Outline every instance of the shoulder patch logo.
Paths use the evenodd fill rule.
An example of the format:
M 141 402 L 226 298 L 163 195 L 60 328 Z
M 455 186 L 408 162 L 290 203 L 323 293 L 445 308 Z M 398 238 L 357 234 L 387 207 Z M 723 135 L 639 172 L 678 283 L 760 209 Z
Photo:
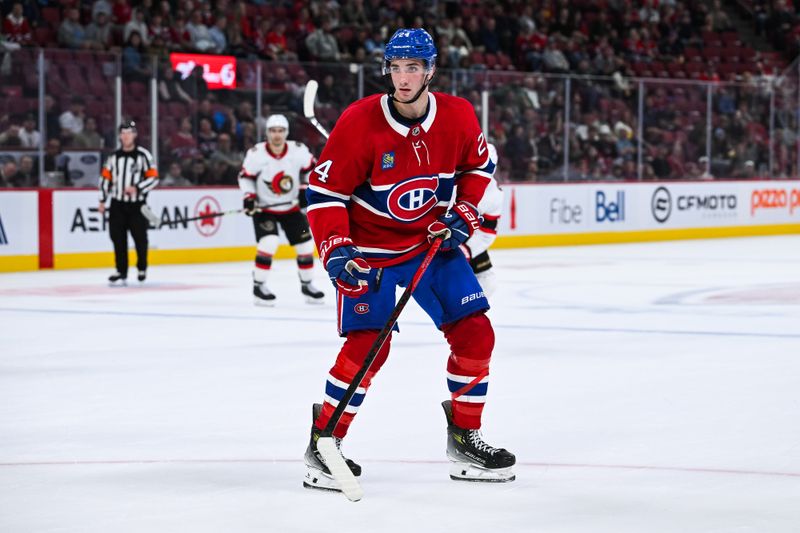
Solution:
M 369 312 L 369 304 L 365 303 L 359 303 L 354 306 L 354 311 L 358 314 L 365 314 Z
M 394 168 L 395 164 L 395 154 L 392 150 L 392 152 L 387 152 L 382 155 L 381 164 L 381 169 L 386 170 Z

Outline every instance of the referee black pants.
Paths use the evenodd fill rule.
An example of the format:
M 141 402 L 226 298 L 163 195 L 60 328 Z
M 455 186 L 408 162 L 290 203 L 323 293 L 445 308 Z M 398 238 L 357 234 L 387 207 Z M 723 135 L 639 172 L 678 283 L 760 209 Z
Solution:
M 123 202 L 112 199 L 109 212 L 109 226 L 110 236 L 114 246 L 116 270 L 125 278 L 128 274 L 128 253 L 127 234 L 130 233 L 134 241 L 137 255 L 137 267 L 140 272 L 145 271 L 147 267 L 148 241 L 148 221 L 141 212 L 142 202 Z

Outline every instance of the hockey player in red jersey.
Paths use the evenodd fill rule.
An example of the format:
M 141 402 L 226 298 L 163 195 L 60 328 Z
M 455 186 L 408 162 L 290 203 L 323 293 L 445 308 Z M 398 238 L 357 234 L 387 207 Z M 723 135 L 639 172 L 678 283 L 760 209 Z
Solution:
M 305 189 L 307 185 L 307 175 L 317 161 L 304 144 L 294 141 L 287 141 L 289 123 L 285 116 L 277 114 L 267 118 L 267 142 L 258 143 L 247 152 L 238 178 L 240 189 L 244 192 L 244 212 L 252 217 L 257 244 L 257 252 L 253 273 L 253 292 L 255 305 L 268 306 L 273 305 L 276 297 L 267 287 L 266 283 L 272 266 L 272 258 L 279 245 L 278 225 L 282 228 L 290 244 L 295 248 L 302 293 L 310 303 L 321 302 L 325 295 L 313 286 L 312 279 L 314 260 L 313 252 L 314 246 L 306 217 L 301 210 L 305 203 Z
M 308 472 L 303 485 L 313 488 L 340 490 L 316 447 L 317 439 L 361 366 L 371 346 L 394 309 L 396 286 L 405 287 L 414 275 L 433 237 L 443 237 L 440 252 L 435 256 L 412 296 L 444 334 L 451 348 L 446 370 L 450 399 L 442 403 L 447 421 L 447 454 L 452 463 L 450 478 L 477 481 L 513 481 L 514 454 L 484 443 L 480 432 L 481 418 L 488 387 L 489 364 L 494 344 L 494 331 L 485 313 L 489 304 L 464 254 L 458 249 L 481 224 L 478 207 L 493 180 L 494 166 L 471 104 L 466 100 L 427 89 L 435 71 L 436 49 L 429 34 L 421 29 L 399 29 L 392 37 L 385 47 L 384 74 L 390 76 L 394 90 L 389 94 L 369 96 L 350 105 L 340 117 L 308 181 L 308 217 L 322 262 L 337 290 L 338 329 L 345 341 L 328 376 L 323 404 L 314 404 L 311 438 L 305 457 Z M 340 445 L 374 378 L 389 354 L 390 334 L 344 411 L 332 435 Z M 349 468 L 357 477 L 362 472 L 360 466 L 347 458 Z

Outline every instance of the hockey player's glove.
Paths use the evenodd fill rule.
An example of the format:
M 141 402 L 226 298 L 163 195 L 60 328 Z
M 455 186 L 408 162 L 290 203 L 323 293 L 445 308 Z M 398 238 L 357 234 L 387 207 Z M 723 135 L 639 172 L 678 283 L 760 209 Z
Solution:
M 320 248 L 320 260 L 325 267 L 331 280 L 342 294 L 349 297 L 357 297 L 368 291 L 370 279 L 374 279 L 371 267 L 349 237 L 333 236 L 321 243 Z
M 462 201 L 456 203 L 450 211 L 428 226 L 428 230 L 430 234 L 428 238 L 430 242 L 436 237 L 442 237 L 443 241 L 440 249 L 444 251 L 457 248 L 462 244 L 467 241 L 472 234 L 480 227 L 481 219 L 476 208 L 472 204 Z
M 249 216 L 253 216 L 257 211 L 256 204 L 255 206 L 256 200 L 256 195 L 248 195 L 244 198 L 243 205 L 244 213 Z

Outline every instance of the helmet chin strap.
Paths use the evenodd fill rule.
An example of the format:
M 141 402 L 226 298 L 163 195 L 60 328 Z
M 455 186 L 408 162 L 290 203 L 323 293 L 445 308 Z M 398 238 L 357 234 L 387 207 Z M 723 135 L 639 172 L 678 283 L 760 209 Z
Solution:
M 394 93 L 396 89 L 392 85 L 392 91 L 387 93 L 389 99 L 400 104 L 411 104 L 418 100 L 424 90 L 428 87 L 432 80 L 433 74 L 431 75 L 418 91 L 413 98 L 407 101 L 402 101 L 395 98 Z M 389 79 L 391 80 L 391 76 Z

